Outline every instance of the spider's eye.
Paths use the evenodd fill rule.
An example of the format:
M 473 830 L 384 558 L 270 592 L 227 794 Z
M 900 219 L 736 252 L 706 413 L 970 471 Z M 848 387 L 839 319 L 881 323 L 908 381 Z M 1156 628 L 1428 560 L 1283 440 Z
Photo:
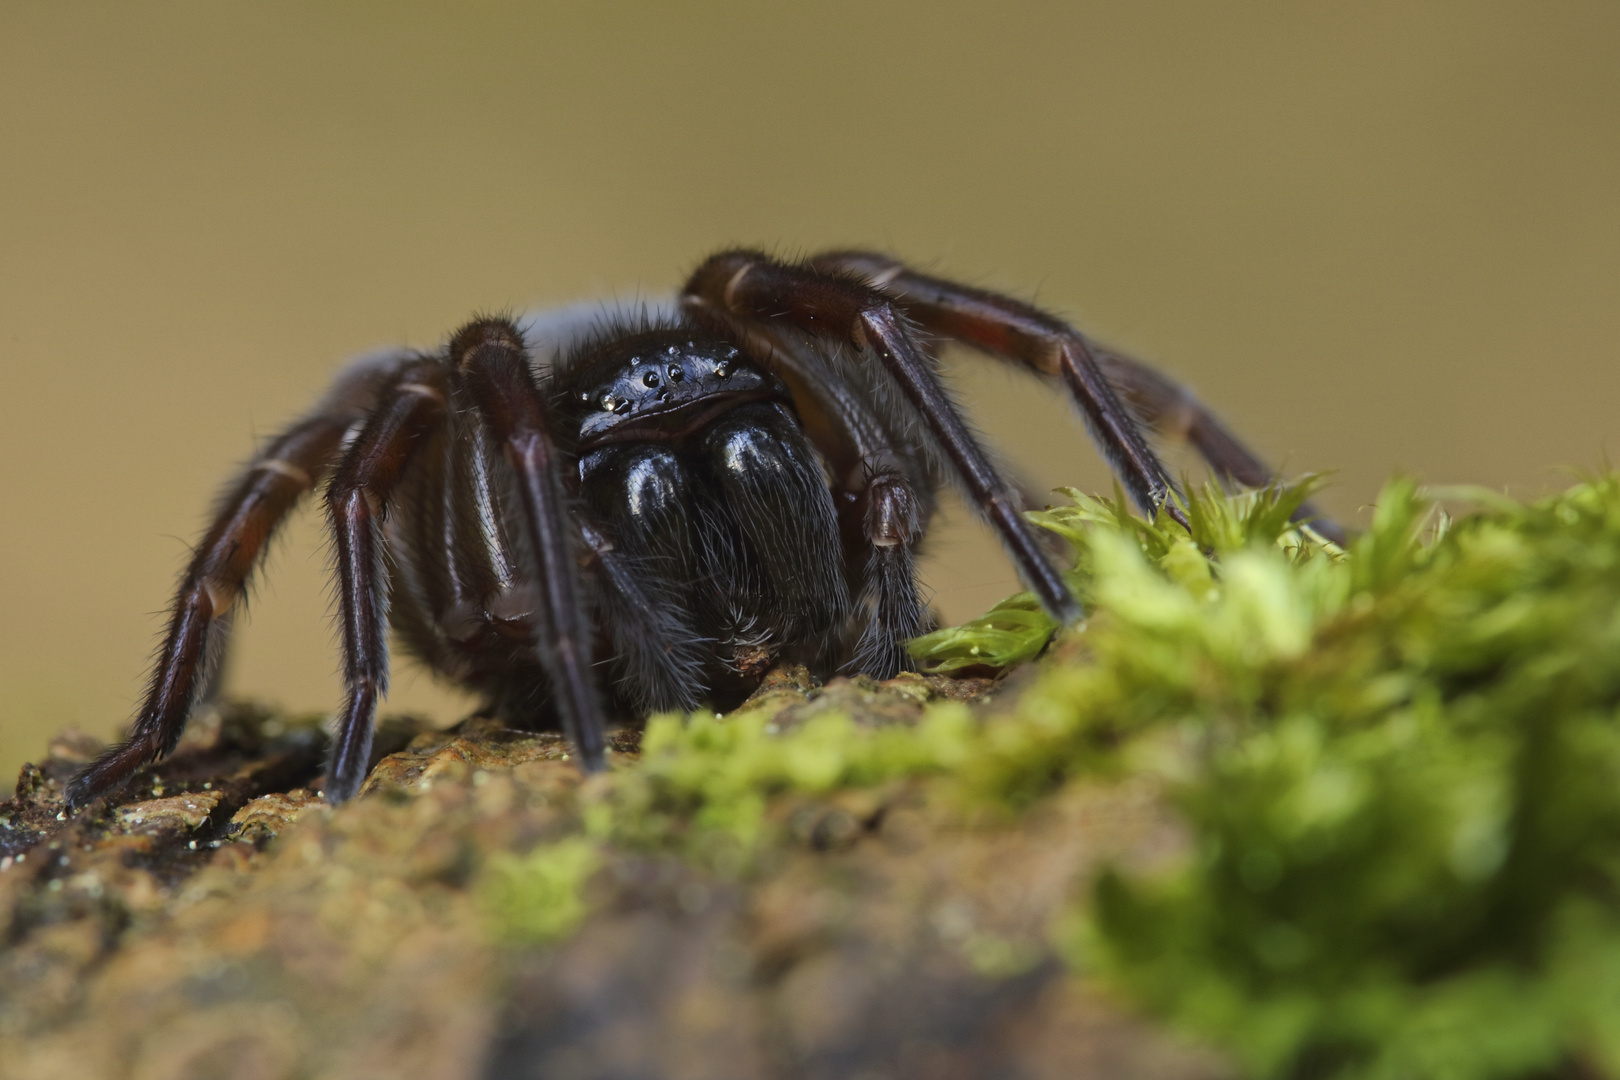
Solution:
M 684 379 L 684 373 L 683 369 L 675 365 L 671 365 L 666 372 L 667 377 L 670 382 L 678 382 Z
M 610 394 L 606 394 L 600 400 L 599 404 L 602 410 L 611 413 L 617 411 L 620 402 Z
M 731 366 L 729 360 L 722 360 L 715 364 L 714 373 L 716 377 L 723 379 L 728 377 L 731 372 Z
M 579 396 L 580 402 L 588 404 L 591 400 L 591 395 L 589 391 L 582 391 Z
M 642 380 L 645 387 L 652 388 L 656 388 L 659 384 L 659 378 L 657 372 L 649 371 L 643 375 Z

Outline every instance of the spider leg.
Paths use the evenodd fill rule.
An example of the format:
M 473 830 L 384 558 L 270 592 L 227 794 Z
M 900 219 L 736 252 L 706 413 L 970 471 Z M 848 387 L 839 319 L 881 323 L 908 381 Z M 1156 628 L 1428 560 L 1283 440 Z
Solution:
M 780 320 L 816 336 L 850 342 L 865 356 L 869 349 L 927 425 L 970 497 L 1000 535 L 1029 586 L 1049 612 L 1066 623 L 1080 619 L 1083 611 L 1020 513 L 1020 501 L 998 474 L 941 386 L 932 362 L 895 303 L 882 294 L 845 276 L 779 263 L 758 252 L 732 251 L 710 257 L 694 272 L 683 291 L 682 302 L 693 319 L 718 323 L 729 330 L 736 324 Z
M 444 372 L 439 361 L 425 359 L 405 368 L 385 392 L 336 469 L 326 495 L 338 571 L 345 700 L 327 774 L 326 797 L 333 804 L 349 800 L 358 790 L 368 768 L 376 708 L 388 688 L 388 577 L 383 562 L 382 520 L 397 483 L 426 435 L 441 421 L 445 405 Z
M 212 515 L 214 521 L 194 551 L 172 602 L 170 621 L 150 677 L 145 698 L 126 741 L 111 748 L 75 776 L 66 789 L 67 802 L 76 808 L 121 786 L 139 767 L 170 752 L 179 740 L 192 707 L 208 686 L 210 669 L 217 664 L 232 613 L 270 539 L 303 494 L 321 484 L 349 428 L 364 416 L 380 384 L 401 365 L 401 354 L 367 357 L 343 373 L 312 412 L 269 441 L 223 492 Z
M 385 533 L 390 560 L 391 605 L 389 619 L 396 642 L 442 673 L 492 700 L 509 700 L 516 708 L 513 723 L 530 724 L 535 707 L 544 695 L 544 675 L 528 669 L 536 665 L 529 617 L 538 596 L 538 585 L 523 577 L 515 541 L 522 526 L 510 520 L 498 497 L 507 468 L 492 450 L 492 439 L 475 410 L 456 401 L 454 393 L 443 424 L 424 445 L 393 495 Z M 526 669 L 510 679 L 512 667 Z
M 1089 344 L 1074 328 L 1054 316 L 1006 296 L 918 273 L 899 261 L 875 252 L 826 252 L 808 261 L 819 269 L 853 275 L 891 298 L 924 327 L 1003 359 L 1014 361 L 1043 376 L 1062 379 L 1073 393 L 1099 443 L 1139 505 L 1150 513 L 1172 488 L 1167 475 L 1114 391 L 1121 392 L 1143 421 L 1165 436 L 1190 443 L 1222 480 L 1260 488 L 1274 481 L 1276 475 L 1184 387 L 1144 363 Z M 1308 521 L 1326 538 L 1343 544 L 1344 531 L 1307 503 L 1295 513 L 1295 520 Z M 1183 520 L 1174 506 L 1171 515 Z
M 1013 299 L 914 273 L 897 261 L 862 253 L 830 253 L 811 260 L 809 265 L 830 273 L 846 273 L 871 284 L 926 327 L 999 356 L 1018 360 L 1044 374 L 1060 377 L 1069 388 L 1099 444 L 1141 509 L 1150 516 L 1163 507 L 1175 488 L 1167 472 L 1147 442 L 1135 418 L 1115 394 L 1084 339 L 1060 320 Z M 1180 512 L 1171 504 L 1169 512 L 1181 521 Z
M 852 565 L 859 565 L 856 610 L 866 617 L 844 670 L 886 679 L 915 667 L 905 643 L 933 626 L 917 581 L 914 551 L 933 509 L 923 478 L 899 448 L 903 441 L 855 389 L 848 359 L 811 346 L 802 334 L 765 322 L 747 326 L 739 341 L 747 353 L 789 384 L 809 438 L 829 464 L 847 557 Z
M 519 330 L 507 320 L 489 319 L 471 322 L 451 339 L 450 358 L 455 373 L 515 474 L 537 583 L 543 586 L 534 621 L 538 656 L 550 679 L 565 730 L 586 772 L 601 770 L 605 764 L 604 727 L 600 702 L 590 676 L 591 630 L 577 582 L 578 567 L 548 406 L 538 391 Z
M 1145 363 L 1104 348 L 1093 349 L 1103 373 L 1137 412 L 1161 436 L 1191 445 L 1224 484 L 1261 489 L 1277 480 L 1277 474 L 1242 442 L 1187 388 Z M 1341 546 L 1348 542 L 1343 528 L 1307 501 L 1294 512 L 1293 520 L 1308 524 L 1321 536 Z

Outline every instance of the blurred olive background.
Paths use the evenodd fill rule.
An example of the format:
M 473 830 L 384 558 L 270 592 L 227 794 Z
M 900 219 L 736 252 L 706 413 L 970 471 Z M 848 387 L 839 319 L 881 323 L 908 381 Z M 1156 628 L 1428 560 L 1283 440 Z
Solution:
M 216 486 L 253 445 L 313 399 L 343 357 L 385 342 L 435 343 L 470 312 L 668 290 L 709 249 L 740 242 L 794 254 L 830 245 L 877 245 L 940 271 L 1036 298 L 1189 381 L 1268 457 L 1295 470 L 1336 470 L 1326 506 L 1355 521 L 1392 469 L 1530 494 L 1563 481 L 1559 466 L 1595 466 L 1620 432 L 1620 3 L 1519 3 L 748 4 L 11 3 L 0 10 L 0 787 L 66 722 L 108 737 L 127 720 L 176 574 Z M 306 513 L 273 555 L 231 669 L 232 687 L 301 708 L 330 709 L 338 695 L 319 518 Z M 1037 386 L 959 356 L 951 366 L 981 425 L 1036 482 L 1104 488 L 1109 479 L 1063 404 Z M 926 569 L 949 618 L 968 617 L 1016 586 L 996 547 L 953 507 Z M 390 704 L 455 719 L 464 702 L 405 668 Z

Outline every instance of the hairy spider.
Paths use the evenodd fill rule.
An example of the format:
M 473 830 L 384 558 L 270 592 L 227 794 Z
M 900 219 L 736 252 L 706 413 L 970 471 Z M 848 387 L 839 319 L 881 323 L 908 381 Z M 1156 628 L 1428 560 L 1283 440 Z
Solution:
M 998 533 L 1021 575 L 1049 612 L 1068 623 L 1082 611 L 1021 514 L 1023 499 L 1001 478 L 939 380 L 934 353 L 940 341 L 957 341 L 1066 385 L 1101 448 L 1141 509 L 1180 516 L 1171 479 L 1144 435 L 1144 425 L 1191 443 L 1219 476 L 1248 486 L 1268 483 L 1271 473 L 1182 387 L 1138 362 L 1094 347 L 1062 320 L 1010 298 L 921 274 L 884 255 L 839 251 L 794 264 L 738 249 L 705 260 L 669 308 L 603 323 L 599 307 L 562 309 L 519 324 L 495 317 L 469 322 L 440 353 L 392 352 L 354 362 L 306 416 L 270 441 L 228 488 L 182 577 L 147 693 L 128 739 L 85 768 L 67 789 L 73 806 L 107 793 L 174 747 L 221 651 L 230 613 L 268 539 L 302 495 L 323 483 L 337 560 L 345 698 L 324 789 L 334 803 L 355 795 L 368 767 L 374 715 L 388 680 L 387 626 L 429 667 L 475 690 L 514 727 L 561 727 L 586 771 L 604 766 L 604 715 L 737 703 L 777 659 L 888 678 L 908 666 L 907 640 L 930 627 L 913 562 L 942 484 L 952 482 Z M 595 661 L 607 660 L 611 679 L 598 681 Z

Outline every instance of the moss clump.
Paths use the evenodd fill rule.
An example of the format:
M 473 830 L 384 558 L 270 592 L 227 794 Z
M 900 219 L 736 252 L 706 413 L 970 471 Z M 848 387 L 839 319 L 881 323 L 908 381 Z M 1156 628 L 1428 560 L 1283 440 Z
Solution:
M 522 945 L 544 945 L 567 937 L 583 920 L 588 911 L 583 893 L 586 883 L 602 863 L 596 846 L 583 838 L 572 837 L 554 843 L 542 844 L 521 855 L 499 855 L 492 858 L 481 881 L 481 896 L 487 916 L 506 943 Z
M 1193 501 L 1193 535 L 1166 521 L 1146 526 L 1093 499 L 1038 517 L 1076 543 L 1094 612 L 1082 660 L 1049 670 L 1000 735 L 988 728 L 977 772 L 1005 796 L 1028 792 L 1048 777 L 1103 770 L 1153 771 L 1167 778 L 1195 839 L 1195 856 L 1175 872 L 1148 879 L 1108 873 L 1099 881 L 1068 952 L 1148 1005 L 1228 1047 L 1258 1075 L 1505 1077 L 1539 1075 L 1574 1066 L 1620 1075 L 1620 520 L 1620 478 L 1604 475 L 1530 507 L 1492 498 L 1481 512 L 1452 522 L 1405 480 L 1385 488 L 1371 529 L 1342 552 L 1285 526 L 1299 493 Z M 967 627 L 922 646 L 958 649 Z
M 1187 501 L 1188 530 L 1167 518 L 1143 523 L 1112 502 L 1069 492 L 1075 504 L 1031 516 L 1073 543 L 1079 557 L 1072 579 L 1092 613 L 1085 627 L 1058 637 L 1032 683 L 1008 705 L 976 712 L 952 702 L 930 704 L 915 725 L 867 727 L 834 710 L 788 726 L 763 704 L 729 716 L 659 717 L 648 726 L 641 760 L 581 795 L 582 832 L 598 845 L 679 852 L 723 873 L 742 874 L 780 833 L 782 800 L 919 779 L 967 804 L 1013 814 L 1073 780 L 1150 775 L 1169 792 L 1191 836 L 1191 854 L 1166 871 L 1106 873 L 1085 888 L 1056 933 L 1069 960 L 1155 1011 L 1223 1046 L 1257 1076 L 1531 1077 L 1570 1068 L 1620 1076 L 1620 517 L 1620 477 L 1605 474 L 1532 506 L 1465 491 L 1477 509 L 1454 521 L 1406 479 L 1386 487 L 1369 530 L 1342 550 L 1288 521 L 1313 483 L 1229 498 L 1208 490 Z M 1046 649 L 1057 628 L 1025 595 L 971 623 L 917 640 L 913 653 L 928 672 L 1003 666 Z

